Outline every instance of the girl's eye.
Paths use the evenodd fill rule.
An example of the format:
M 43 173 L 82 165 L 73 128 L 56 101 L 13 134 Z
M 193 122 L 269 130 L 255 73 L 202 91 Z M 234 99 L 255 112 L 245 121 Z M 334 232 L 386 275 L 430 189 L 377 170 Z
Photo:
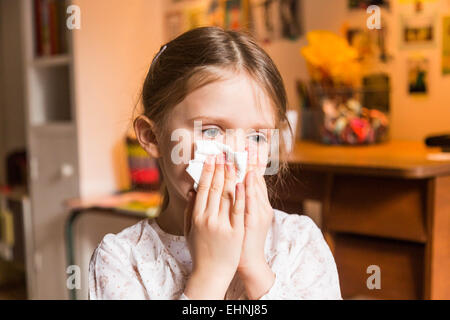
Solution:
M 250 136 L 251 139 L 257 143 L 267 142 L 267 138 L 264 136 L 265 135 L 260 133 L 255 135 Z
M 208 138 L 215 138 L 220 132 L 221 131 L 217 128 L 206 128 L 208 129 L 203 129 L 202 132 Z

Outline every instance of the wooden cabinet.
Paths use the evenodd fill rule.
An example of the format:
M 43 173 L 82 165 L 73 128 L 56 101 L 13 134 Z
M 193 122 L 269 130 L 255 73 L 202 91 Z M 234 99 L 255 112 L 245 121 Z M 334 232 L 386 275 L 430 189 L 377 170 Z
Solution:
M 31 201 L 34 219 L 33 229 L 35 238 L 35 263 L 37 286 L 37 298 L 63 298 L 66 292 L 64 285 L 66 281 L 65 265 L 64 228 L 67 215 L 64 204 L 65 200 L 78 196 L 78 160 L 77 155 L 76 132 L 74 126 L 62 125 L 45 126 L 33 128 L 30 137 L 30 145 L 32 169 L 30 183 Z
M 422 142 L 395 141 L 371 146 L 328 146 L 306 141 L 297 143 L 288 160 L 294 177 L 281 192 L 284 202 L 291 208 L 299 208 L 291 212 L 299 213 L 305 199 L 312 199 L 322 202 L 322 231 L 333 253 L 337 266 L 343 299 L 358 296 L 386 299 L 450 299 L 450 293 L 450 217 L 450 161 L 435 162 L 428 159 L 427 154 L 439 152 L 438 148 L 426 148 Z M 366 282 L 368 277 L 367 268 L 372 265 L 380 266 L 381 275 L 381 289 L 368 289 Z

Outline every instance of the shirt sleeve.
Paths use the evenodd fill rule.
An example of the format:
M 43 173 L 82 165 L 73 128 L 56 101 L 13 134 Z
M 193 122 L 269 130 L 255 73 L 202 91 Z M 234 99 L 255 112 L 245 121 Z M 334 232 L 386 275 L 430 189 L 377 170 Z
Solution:
M 127 299 L 138 300 L 149 299 L 141 282 L 136 269 L 132 266 L 129 256 L 129 250 L 115 235 L 107 234 L 92 255 L 89 268 L 89 299 L 96 300 L 110 300 Z
M 275 280 L 272 286 L 267 293 L 262 296 L 259 300 L 342 300 L 337 270 L 335 262 L 330 249 L 323 236 L 321 231 L 310 218 L 302 215 L 301 219 L 306 219 L 306 223 L 307 227 L 299 227 L 299 219 L 288 219 L 290 227 L 283 230 L 297 236 L 290 237 L 289 244 L 286 248 L 286 253 L 283 257 L 286 263 L 277 263 L 284 267 L 274 270 L 275 276 Z M 306 241 L 300 239 L 307 230 L 309 235 Z
M 130 250 L 122 240 L 118 239 L 112 234 L 108 234 L 104 238 L 91 257 L 89 268 L 89 299 L 94 300 L 146 300 L 150 299 L 137 269 L 133 264 L 129 254 Z M 176 299 L 179 300 L 187 300 L 188 298 L 183 294 Z

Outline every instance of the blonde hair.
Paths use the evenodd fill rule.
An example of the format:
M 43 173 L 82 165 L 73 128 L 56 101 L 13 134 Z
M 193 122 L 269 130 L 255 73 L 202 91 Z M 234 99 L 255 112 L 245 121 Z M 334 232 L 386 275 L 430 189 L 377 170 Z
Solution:
M 184 33 L 162 46 L 154 58 L 143 85 L 142 92 L 143 114 L 153 121 L 161 138 L 166 139 L 168 135 L 163 129 L 172 108 L 182 101 L 188 94 L 208 84 L 223 79 L 223 70 L 238 71 L 243 71 L 256 81 L 268 96 L 274 107 L 276 126 L 280 131 L 288 128 L 292 137 L 293 133 L 286 116 L 287 102 L 286 91 L 280 74 L 273 61 L 257 43 L 249 33 L 227 30 L 217 27 L 200 27 Z M 265 175 L 270 201 L 278 199 L 277 189 L 284 181 L 288 168 L 285 158 L 286 152 L 286 147 L 283 135 L 279 133 L 280 145 L 279 169 L 277 175 Z M 169 200 L 169 195 L 164 181 L 162 181 L 161 188 L 163 199 L 160 212 L 167 207 Z

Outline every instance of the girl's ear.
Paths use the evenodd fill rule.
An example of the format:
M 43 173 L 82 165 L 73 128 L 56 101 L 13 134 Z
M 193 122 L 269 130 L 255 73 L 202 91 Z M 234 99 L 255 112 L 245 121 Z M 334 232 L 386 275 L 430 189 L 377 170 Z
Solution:
M 134 128 L 136 136 L 140 144 L 147 152 L 151 157 L 156 158 L 160 157 L 159 145 L 157 139 L 156 128 L 155 123 L 144 115 L 140 115 L 139 117 L 135 119 L 134 124 Z

